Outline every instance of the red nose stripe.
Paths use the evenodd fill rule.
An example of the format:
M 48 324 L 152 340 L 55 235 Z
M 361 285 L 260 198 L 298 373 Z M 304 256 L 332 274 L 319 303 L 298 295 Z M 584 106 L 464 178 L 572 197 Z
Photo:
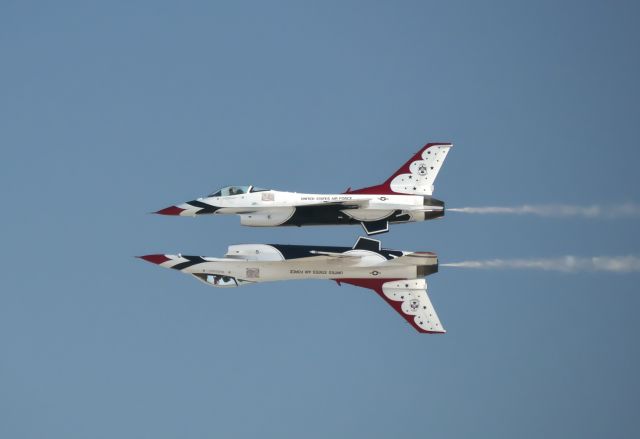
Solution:
M 180 213 L 187 209 L 183 209 L 176 206 L 171 206 L 164 209 L 155 212 L 156 214 L 167 215 L 176 215 L 174 216 L 180 215 Z
M 148 255 L 140 256 L 138 257 L 152 263 L 157 264 L 161 264 L 165 262 L 171 260 L 162 254 L 151 254 L 153 255 Z

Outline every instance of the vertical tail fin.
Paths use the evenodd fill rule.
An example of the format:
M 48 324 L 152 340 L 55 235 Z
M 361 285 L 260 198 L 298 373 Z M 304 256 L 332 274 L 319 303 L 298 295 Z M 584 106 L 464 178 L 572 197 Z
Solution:
M 413 156 L 400 168 L 382 184 L 355 190 L 349 190 L 345 193 L 358 194 L 408 194 L 429 196 L 433 194 L 434 184 L 435 180 L 450 149 L 453 145 L 450 143 L 429 143 L 422 148 Z
M 345 283 L 374 290 L 379 295 L 409 323 L 420 333 L 441 334 L 446 333 L 427 293 L 427 284 L 425 279 L 334 279 L 338 284 Z

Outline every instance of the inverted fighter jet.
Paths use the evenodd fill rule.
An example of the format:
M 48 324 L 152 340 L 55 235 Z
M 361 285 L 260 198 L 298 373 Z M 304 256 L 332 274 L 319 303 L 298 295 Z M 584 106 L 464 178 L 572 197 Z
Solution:
M 235 287 L 261 282 L 298 279 L 326 279 L 374 290 L 417 330 L 422 333 L 446 333 L 443 328 L 427 294 L 427 285 L 425 277 L 438 271 L 438 260 L 436 254 L 429 252 L 408 252 L 383 249 L 379 241 L 361 237 L 352 248 L 321 246 L 246 244 L 229 246 L 224 258 L 177 255 L 152 254 L 139 257 L 149 262 L 185 273 L 208 285 L 215 287 Z
M 154 212 L 164 215 L 197 216 L 211 214 L 239 214 L 241 224 L 248 226 L 295 226 L 361 224 L 368 235 L 388 232 L 390 223 L 397 223 L 421 221 L 442 217 L 445 212 L 445 203 L 432 197 L 435 180 L 452 144 L 448 143 L 428 143 L 382 184 L 355 190 L 349 189 L 341 194 L 310 194 L 263 189 L 252 186 L 228 186 L 205 197 Z

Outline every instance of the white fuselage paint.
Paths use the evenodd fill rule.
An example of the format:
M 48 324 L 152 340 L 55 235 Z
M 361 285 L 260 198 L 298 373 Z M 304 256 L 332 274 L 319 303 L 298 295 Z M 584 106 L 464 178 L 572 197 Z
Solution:
M 411 324 L 420 332 L 444 333 L 441 323 L 427 293 L 427 284 L 424 277 L 437 271 L 438 260 L 435 254 L 427 252 L 405 252 L 389 250 L 365 250 L 357 245 L 371 245 L 371 242 L 359 242 L 351 250 L 342 247 L 248 244 L 230 246 L 224 258 L 172 255 L 148 255 L 141 258 L 166 268 L 176 269 L 214 287 L 233 287 L 255 283 L 283 280 L 306 279 L 326 279 L 340 281 L 372 289 L 382 296 Z
M 387 279 L 416 278 L 418 265 L 437 265 L 437 256 L 429 254 L 422 256 L 406 252 L 402 255 L 413 255 L 410 261 L 404 258 L 388 260 L 381 254 L 367 250 L 355 249 L 347 251 L 336 257 L 319 253 L 307 258 L 287 259 L 273 246 L 262 244 L 245 244 L 230 246 L 224 258 L 215 258 L 205 257 L 204 262 L 179 270 L 187 274 L 208 274 L 232 277 L 239 280 L 251 282 L 260 282 L 299 279 L 341 279 L 356 278 L 360 279 L 375 278 Z M 189 260 L 179 255 L 167 255 L 170 259 L 160 265 L 167 268 L 171 268 Z
M 194 274 L 214 274 L 228 276 L 244 281 L 255 282 L 261 282 L 300 279 L 342 279 L 355 278 L 362 279 L 371 278 L 394 279 L 415 278 L 417 273 L 416 266 L 405 266 L 401 265 L 389 266 L 380 265 L 358 266 L 347 266 L 343 262 L 329 261 L 299 261 L 294 260 L 283 262 L 235 261 L 224 260 L 207 262 L 181 270 L 185 273 Z
M 358 206 L 357 208 L 346 208 L 342 210 L 344 214 L 358 221 L 373 221 L 385 218 L 392 214 L 395 210 L 400 210 L 410 215 L 412 221 L 419 221 L 424 220 L 424 211 L 442 211 L 442 206 L 424 206 L 424 196 L 410 195 L 337 194 L 310 194 L 269 190 L 236 195 L 200 198 L 197 201 L 216 207 L 215 214 L 237 214 L 242 216 L 242 225 L 278 225 L 284 223 L 293 215 L 296 207 L 310 206 L 335 205 L 342 203 L 347 206 L 351 203 Z M 178 206 L 182 209 L 181 216 L 195 216 L 199 209 L 185 203 Z

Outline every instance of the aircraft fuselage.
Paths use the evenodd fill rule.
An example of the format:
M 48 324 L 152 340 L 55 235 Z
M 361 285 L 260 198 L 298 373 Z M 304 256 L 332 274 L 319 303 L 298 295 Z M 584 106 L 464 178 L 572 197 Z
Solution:
M 146 261 L 193 276 L 203 283 L 215 287 L 233 287 L 262 282 L 301 279 L 327 279 L 371 289 L 378 294 L 420 332 L 443 333 L 443 329 L 427 294 L 425 277 L 438 271 L 438 260 L 436 254 L 429 252 L 407 252 L 380 248 L 380 242 L 366 238 L 360 238 L 354 247 L 310 246 L 270 244 L 251 244 L 231 245 L 223 258 L 159 254 L 140 256 Z
M 445 213 L 444 202 L 429 196 L 413 195 L 335 194 L 311 194 L 269 190 L 224 196 L 216 196 L 201 198 L 162 210 L 157 213 L 184 216 L 197 216 L 211 214 L 219 215 L 230 214 L 239 215 L 241 224 L 247 226 L 263 227 L 284 226 L 339 225 L 363 224 L 368 233 L 373 234 L 388 230 L 388 223 L 412 222 L 421 221 L 442 217 Z

